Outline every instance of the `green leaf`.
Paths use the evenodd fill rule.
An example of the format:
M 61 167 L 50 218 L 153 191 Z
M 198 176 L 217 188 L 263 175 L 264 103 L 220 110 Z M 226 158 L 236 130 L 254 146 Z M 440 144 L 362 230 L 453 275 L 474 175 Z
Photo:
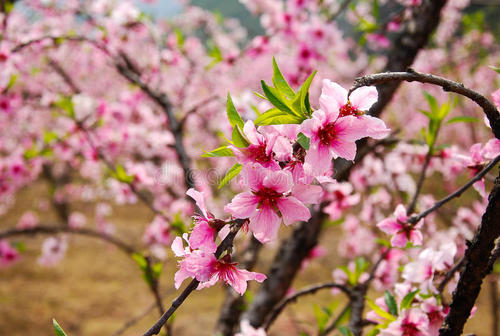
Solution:
M 237 163 L 238 164 L 233 165 L 226 174 L 225 176 L 220 183 L 218 187 L 220 189 L 240 173 L 242 169 L 242 165 Z
M 489 67 L 499 74 L 500 74 L 500 68 L 493 66 L 489 66 Z
M 226 108 L 229 122 L 230 122 L 231 126 L 235 127 L 235 125 L 237 125 L 241 128 L 243 128 L 244 124 L 244 123 L 241 117 L 235 107 L 230 94 L 228 92 L 227 100 L 227 104 Z
M 242 148 L 245 148 L 249 146 L 249 142 L 248 141 L 244 135 L 242 131 L 238 125 L 235 125 L 233 129 L 232 136 L 232 140 L 235 146 Z
M 52 322 L 55 333 L 56 336 L 67 336 L 63 329 L 62 328 L 55 319 L 52 319 Z
M 13 74 L 10 78 L 8 83 L 5 89 L 5 91 L 7 91 L 15 85 L 19 76 L 17 75 L 19 74 Z
M 44 142 L 48 144 L 58 139 L 58 137 L 57 133 L 50 131 L 45 131 L 43 135 Z
M 303 117 L 303 118 L 293 115 L 286 113 L 276 108 L 273 108 L 263 113 L 256 118 L 254 122 L 257 126 L 266 125 L 294 124 L 300 124 L 307 118 Z
M 132 259 L 134 260 L 142 271 L 145 271 L 147 268 L 147 261 L 145 257 L 142 254 L 138 253 L 133 253 L 132 255 Z
M 386 304 L 388 308 L 390 313 L 395 316 L 398 316 L 398 310 L 396 301 L 394 297 L 390 292 L 386 290 L 384 294 L 384 299 Z
M 297 115 L 297 112 L 294 112 L 287 101 L 286 100 L 279 92 L 279 91 L 274 88 L 270 87 L 262 80 L 261 83 L 263 91 L 268 100 L 277 108 L 282 111 L 289 114 L 293 115 Z
M 134 180 L 134 176 L 130 175 L 127 174 L 124 168 L 121 164 L 117 164 L 113 173 L 113 176 L 119 181 L 127 184 L 132 182 Z
M 155 279 L 159 279 L 160 276 L 162 271 L 163 264 L 160 262 L 159 262 L 155 264 L 151 267 L 152 274 Z
M 184 38 L 182 30 L 178 28 L 175 28 L 174 31 L 175 34 L 177 39 L 177 43 L 179 47 L 183 47 L 184 43 Z
M 400 309 L 401 311 L 410 307 L 416 295 L 418 294 L 419 290 L 416 290 L 409 293 L 403 298 L 401 302 Z
M 372 12 L 373 16 L 377 21 L 379 18 L 379 13 L 380 13 L 378 0 L 374 0 L 372 6 Z
M 310 117 L 312 113 L 309 100 L 309 90 L 312 82 L 317 72 L 318 71 L 314 71 L 306 80 L 302 85 L 299 90 L 297 94 L 299 101 L 300 111 L 302 115 Z M 294 99 L 294 107 L 297 103 Z
M 362 273 L 369 267 L 369 264 L 364 257 L 360 257 L 355 260 L 355 263 L 354 284 L 358 284 L 357 283 Z
M 436 98 L 427 92 L 425 90 L 423 93 L 425 98 L 427 101 L 431 109 L 431 113 L 436 115 L 438 113 L 439 105 Z
M 228 147 L 226 146 L 222 146 L 220 147 L 215 149 L 202 155 L 202 157 L 225 157 L 234 156 L 234 154 L 232 150 Z
M 283 93 L 284 95 L 290 99 L 292 99 L 295 95 L 295 93 L 286 80 L 280 70 L 275 58 L 273 56 L 273 74 L 272 81 L 276 89 Z
M 54 103 L 54 105 L 58 107 L 67 113 L 70 117 L 74 119 L 75 118 L 75 114 L 73 102 L 71 98 L 72 97 L 61 96 L 59 100 Z
M 344 336 L 354 336 L 354 335 L 350 329 L 346 326 L 341 326 L 339 329 L 340 333 Z
M 367 299 L 368 306 L 378 314 L 378 315 L 386 320 L 391 321 L 391 322 L 396 320 L 396 317 L 393 315 L 389 313 L 377 305 L 376 305 L 374 301 L 370 299 Z
M 372 329 L 368 332 L 366 336 L 375 336 L 379 334 L 380 332 L 381 331 L 377 328 L 374 328 Z
M 314 313 L 316 320 L 317 325 L 320 332 L 321 333 L 325 328 L 328 321 L 330 317 L 321 307 L 315 304 L 313 307 Z
M 356 276 L 355 272 L 351 272 L 349 268 L 347 266 L 343 265 L 338 267 L 347 275 L 348 279 L 348 283 L 353 286 L 355 286 L 357 282 Z
M 182 236 L 183 234 L 188 232 L 188 229 L 185 224 L 181 217 L 181 213 L 179 212 L 177 212 L 174 217 L 174 219 L 170 224 L 170 225 L 174 230 L 178 236 Z
M 462 122 L 467 122 L 471 123 L 479 121 L 478 120 L 477 118 L 468 116 L 459 116 L 449 119 L 446 123 L 446 124 L 450 124 Z
M 297 138 L 297 142 L 306 150 L 308 150 L 310 146 L 310 139 L 301 132 L 301 133 L 298 134 Z

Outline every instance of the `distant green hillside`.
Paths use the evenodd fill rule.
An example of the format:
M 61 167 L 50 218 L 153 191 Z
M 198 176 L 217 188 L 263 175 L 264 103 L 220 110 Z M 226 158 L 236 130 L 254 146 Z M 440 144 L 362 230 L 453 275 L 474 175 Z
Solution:
M 246 7 L 236 0 L 192 0 L 191 3 L 207 9 L 220 12 L 223 16 L 228 17 L 234 17 L 238 19 L 241 23 L 248 31 L 250 37 L 262 34 L 263 30 L 259 22 L 259 18 L 252 15 L 246 8 Z

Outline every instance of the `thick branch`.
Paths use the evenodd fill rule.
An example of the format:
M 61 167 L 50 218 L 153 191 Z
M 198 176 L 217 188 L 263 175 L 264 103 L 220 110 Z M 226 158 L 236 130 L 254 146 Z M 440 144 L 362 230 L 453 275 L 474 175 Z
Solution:
M 440 336 L 451 336 L 459 335 L 463 332 L 463 328 L 469 316 L 480 291 L 482 282 L 484 278 L 491 270 L 490 260 L 495 241 L 500 235 L 500 174 L 495 181 L 493 189 L 489 196 L 489 202 L 477 232 L 472 241 L 468 243 L 468 247 L 465 253 L 465 266 L 453 295 L 453 300 L 450 306 L 450 310 L 440 330 Z
M 307 222 L 302 222 L 294 231 L 291 237 L 283 242 L 268 272 L 268 279 L 264 281 L 256 295 L 248 311 L 244 316 L 253 326 L 257 327 L 262 325 L 273 308 L 284 297 L 301 265 L 302 261 L 306 258 L 312 248 L 317 245 L 319 233 L 326 215 L 321 211 L 314 211 L 311 219 Z
M 403 71 L 412 65 L 418 53 L 427 43 L 432 33 L 439 24 L 441 11 L 447 2 L 447 0 L 423 0 L 421 5 L 413 9 L 411 18 L 406 22 L 402 31 L 395 40 L 388 51 L 387 63 L 383 71 Z M 379 95 L 379 99 L 372 107 L 369 112 L 372 116 L 379 116 L 385 108 L 390 102 L 400 84 L 399 82 L 389 82 L 387 83 L 378 83 L 377 87 Z

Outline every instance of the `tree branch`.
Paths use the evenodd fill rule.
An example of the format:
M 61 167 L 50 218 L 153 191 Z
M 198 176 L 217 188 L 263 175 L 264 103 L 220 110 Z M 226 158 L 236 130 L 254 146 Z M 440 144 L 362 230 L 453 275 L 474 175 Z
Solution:
M 411 216 L 407 221 L 412 224 L 416 224 L 420 220 L 441 207 L 448 202 L 454 198 L 460 197 L 465 191 L 475 183 L 483 178 L 491 169 L 495 167 L 500 160 L 500 155 L 494 159 L 487 165 L 467 183 L 453 193 L 438 201 L 432 206 L 426 210 L 417 215 Z
M 264 325 L 265 330 L 268 330 L 271 325 L 288 304 L 296 302 L 299 297 L 306 295 L 313 294 L 322 289 L 335 288 L 339 289 L 350 297 L 352 293 L 352 290 L 344 285 L 336 283 L 324 283 L 310 286 L 296 292 L 286 297 L 277 305 L 273 309 Z
M 85 228 L 74 229 L 67 226 L 52 226 L 40 225 L 33 228 L 25 229 L 21 229 L 17 228 L 9 229 L 0 233 L 0 239 L 8 238 L 18 236 L 32 236 L 40 234 L 52 234 L 65 233 L 81 235 L 87 236 L 100 239 L 105 241 L 114 245 L 120 249 L 127 254 L 132 254 L 138 252 L 135 248 L 121 240 L 115 237 L 103 234 L 97 231 Z
M 385 84 L 392 82 L 396 82 L 399 83 L 403 81 L 411 82 L 416 81 L 416 82 L 432 84 L 442 87 L 444 91 L 453 92 L 457 93 L 470 99 L 482 108 L 488 119 L 493 132 L 496 138 L 500 139 L 500 115 L 495 106 L 486 98 L 480 94 L 466 87 L 461 83 L 456 82 L 437 76 L 416 72 L 409 68 L 406 72 L 389 72 L 370 75 L 357 78 L 354 84 L 349 91 L 351 94 L 355 89 L 366 86 Z
M 495 241 L 500 235 L 500 227 L 499 223 L 500 213 L 500 174 L 495 181 L 493 189 L 489 196 L 489 202 L 486 211 L 483 216 L 481 223 L 472 241 L 468 243 L 468 247 L 465 253 L 465 266 L 453 295 L 453 300 L 450 306 L 450 310 L 440 330 L 440 336 L 445 336 L 460 335 L 473 307 L 481 288 L 482 281 L 487 274 L 491 272 L 491 267 L 490 260 Z

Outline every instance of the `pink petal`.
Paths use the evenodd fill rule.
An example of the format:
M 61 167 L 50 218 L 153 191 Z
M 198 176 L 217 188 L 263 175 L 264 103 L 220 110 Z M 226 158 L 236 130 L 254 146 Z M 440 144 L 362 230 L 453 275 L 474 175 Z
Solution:
M 315 111 L 313 114 L 313 118 L 304 120 L 300 126 L 300 132 L 309 137 L 311 137 L 316 133 L 319 128 L 321 124 L 320 120 L 316 117 L 315 117 L 319 111 Z
M 387 128 L 385 122 L 381 119 L 366 115 L 364 115 L 357 119 L 359 124 L 364 125 L 366 135 L 375 139 L 382 139 L 388 136 L 391 130 Z
M 407 237 L 406 237 L 405 233 L 401 232 L 400 233 L 396 233 L 392 238 L 391 241 L 391 245 L 395 247 L 404 248 L 406 245 L 408 241 Z
M 397 220 L 403 223 L 405 223 L 408 219 L 406 208 L 401 204 L 399 204 L 396 208 L 394 214 Z
M 284 193 L 290 190 L 293 186 L 293 179 L 291 173 L 288 171 L 275 171 L 273 172 L 269 172 L 265 178 L 264 177 L 263 186 L 274 190 L 279 193 Z
M 312 143 L 310 149 L 306 153 L 304 165 L 304 170 L 307 175 L 316 176 L 321 176 L 326 174 L 332 170 L 332 158 L 333 156 L 329 148 L 320 144 L 317 146 L 313 146 Z
M 311 217 L 309 209 L 301 202 L 293 196 L 289 196 L 289 197 L 278 199 L 277 206 L 281 213 L 284 221 L 285 225 L 289 225 L 295 222 L 300 221 L 307 221 Z
M 261 207 L 256 214 L 250 217 L 250 222 L 249 226 L 255 237 L 258 240 L 262 243 L 266 243 L 275 240 L 279 229 L 281 220 L 274 210 L 268 207 Z
M 250 192 L 244 192 L 235 196 L 231 202 L 224 207 L 224 211 L 228 212 L 237 218 L 247 218 L 251 216 L 255 213 L 258 203 L 258 198 Z
M 208 218 L 204 196 L 204 194 L 195 190 L 194 188 L 191 188 L 185 193 L 189 196 L 195 200 L 196 204 L 200 210 L 201 210 L 204 217 Z
M 359 88 L 352 92 L 349 98 L 351 102 L 353 107 L 362 111 L 368 111 L 374 103 L 376 103 L 378 99 L 378 93 L 376 87 L 372 86 L 367 87 L 363 87 Z
M 244 165 L 240 174 L 240 176 L 244 184 L 250 187 L 254 191 L 258 191 L 262 186 L 263 181 L 266 175 L 267 170 L 261 166 L 256 164 L 254 165 Z
M 422 245 L 423 241 L 423 237 L 421 232 L 418 230 L 411 230 L 410 233 L 410 241 L 411 241 L 413 245 L 418 246 Z
M 334 153 L 333 157 L 335 158 L 340 157 L 345 158 L 343 159 L 354 161 L 356 154 L 356 143 L 354 142 L 346 141 L 338 139 L 336 142 L 330 144 L 332 152 Z
M 174 252 L 175 256 L 180 257 L 186 256 L 185 255 L 185 250 L 183 245 L 183 241 L 181 237 L 176 237 L 172 243 L 171 246 L 172 251 Z
M 346 116 L 338 119 L 335 125 L 335 130 L 339 138 L 346 141 L 355 141 L 368 136 L 368 131 L 366 128 L 366 123 L 360 118 L 353 116 Z
M 302 202 L 306 204 L 318 204 L 323 194 L 323 190 L 321 186 L 313 185 L 308 185 L 299 183 L 294 185 L 292 189 L 292 195 L 296 198 Z
M 243 131 L 244 134 L 250 142 L 252 144 L 257 145 L 261 144 L 264 140 L 263 136 L 257 132 L 257 131 L 253 122 L 253 121 L 249 120 L 244 124 Z
M 402 229 L 402 226 L 398 222 L 391 218 L 390 218 L 383 220 L 376 225 L 379 229 L 386 233 L 391 235 L 397 232 Z
M 209 226 L 208 222 L 204 221 L 200 221 L 193 229 L 189 238 L 189 242 L 192 249 L 199 249 L 207 253 L 211 253 L 215 252 L 217 246 L 216 245 L 214 239 L 214 235 L 216 230 Z
M 185 279 L 190 277 L 190 274 L 185 270 L 182 268 L 175 273 L 174 278 L 174 285 L 176 289 L 179 289 L 182 283 Z
M 321 109 L 325 111 L 328 116 L 328 121 L 335 121 L 338 117 L 339 113 L 339 109 L 347 103 L 347 90 L 342 87 L 338 84 L 327 79 L 324 79 L 322 83 L 323 83 L 322 92 L 319 100 L 320 102 Z

